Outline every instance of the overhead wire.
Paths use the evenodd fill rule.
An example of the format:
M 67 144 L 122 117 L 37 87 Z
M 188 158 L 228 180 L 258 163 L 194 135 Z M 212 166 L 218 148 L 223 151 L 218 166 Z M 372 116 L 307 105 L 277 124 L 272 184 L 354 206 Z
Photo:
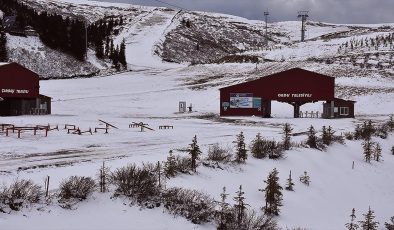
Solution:
M 151 1 L 155 1 L 169 6 L 184 10 L 189 11 L 190 11 L 190 10 L 175 4 L 170 3 L 160 0 L 153 0 Z

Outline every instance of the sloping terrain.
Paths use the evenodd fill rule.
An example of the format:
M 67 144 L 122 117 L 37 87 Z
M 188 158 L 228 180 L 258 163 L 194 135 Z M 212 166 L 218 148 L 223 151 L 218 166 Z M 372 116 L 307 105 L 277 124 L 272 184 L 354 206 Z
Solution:
M 163 8 L 147 7 L 79 0 L 22 0 L 36 9 L 83 17 L 92 22 L 101 18 L 123 16 L 126 20 L 115 39 L 116 44 L 125 39 L 127 47 L 127 61 L 132 71 L 101 78 L 66 79 L 42 81 L 40 90 L 44 94 L 52 97 L 52 116 L 35 116 L 1 117 L 0 123 L 10 123 L 20 126 L 47 125 L 60 126 L 46 137 L 40 132 L 36 135 L 26 131 L 18 138 L 16 133 L 0 133 L 0 184 L 9 184 L 18 179 L 31 179 L 42 186 L 45 176 L 50 176 L 50 194 L 56 194 L 62 181 L 70 176 L 89 176 L 96 178 L 103 161 L 112 171 L 132 163 L 139 165 L 148 162 L 154 163 L 165 161 L 171 149 L 177 155 L 188 156 L 183 150 L 189 146 L 194 135 L 197 135 L 203 158 L 207 156 L 209 147 L 216 143 L 234 149 L 236 135 L 243 131 L 248 147 L 257 133 L 270 140 L 282 141 L 282 125 L 287 122 L 294 128 L 292 140 L 299 143 L 307 139 L 305 132 L 312 124 L 320 137 L 322 125 L 333 127 L 337 134 L 354 131 L 355 125 L 370 119 L 377 125 L 385 121 L 394 111 L 393 47 L 386 38 L 391 32 L 394 24 L 380 25 L 342 25 L 308 22 L 307 42 L 298 42 L 300 22 L 285 22 L 269 23 L 269 46 L 264 46 L 264 23 L 222 14 L 180 11 Z M 349 220 L 352 208 L 356 209 L 357 220 L 361 220 L 369 206 L 373 209 L 380 227 L 393 216 L 394 190 L 394 157 L 390 152 L 394 142 L 392 133 L 387 139 L 371 138 L 382 145 L 382 161 L 369 164 L 364 161 L 362 141 L 348 140 L 343 144 L 335 144 L 324 151 L 301 147 L 296 147 L 286 152 L 285 158 L 280 160 L 256 159 L 249 155 L 246 163 L 241 165 L 231 164 L 218 168 L 200 166 L 195 174 L 182 174 L 166 181 L 166 186 L 195 189 L 204 192 L 217 200 L 225 185 L 229 194 L 228 201 L 231 205 L 237 189 L 242 184 L 249 208 L 261 213 L 265 195 L 259 191 L 263 186 L 269 172 L 276 167 L 279 172 L 280 182 L 283 188 L 290 170 L 294 176 L 295 192 L 284 191 L 283 207 L 277 221 L 283 229 L 301 228 L 323 230 L 342 229 Z M 258 78 L 294 67 L 298 67 L 336 77 L 336 95 L 343 98 L 355 100 L 356 118 L 333 120 L 310 118 L 292 119 L 293 108 L 286 103 L 272 102 L 272 119 L 253 117 L 219 118 L 219 88 Z M 89 199 L 75 205 L 72 210 L 61 208 L 56 197 L 24 209 L 20 212 L 0 213 L 0 229 L 137 229 L 217 229 L 214 223 L 198 225 L 167 213 L 164 208 L 141 209 L 126 198 L 114 198 L 112 190 L 106 193 L 95 192 Z M 10 36 L 8 44 L 14 59 L 48 77 L 95 73 L 100 74 L 106 71 L 107 65 L 95 59 L 93 52 L 88 53 L 90 64 L 76 62 L 56 51 L 47 49 L 37 38 L 18 38 Z M 120 129 L 110 129 L 108 135 L 103 132 L 81 135 L 68 134 L 65 125 L 73 124 L 83 130 L 105 127 L 98 119 L 115 124 Z M 194 108 L 192 113 L 178 113 L 179 101 L 185 101 Z M 156 131 L 128 128 L 131 122 L 144 122 Z M 322 111 L 322 103 L 312 103 L 301 106 L 303 111 Z M 311 177 L 311 186 L 306 186 L 297 180 L 306 170 Z M 173 125 L 174 129 L 158 129 L 162 125 Z

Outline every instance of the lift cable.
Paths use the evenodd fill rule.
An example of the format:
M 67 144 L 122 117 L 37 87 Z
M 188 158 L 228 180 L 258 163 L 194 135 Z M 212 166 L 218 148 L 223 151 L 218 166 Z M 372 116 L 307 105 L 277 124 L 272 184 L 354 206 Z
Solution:
M 178 5 L 173 4 L 165 2 L 166 1 L 158 0 L 152 0 L 166 5 L 173 7 L 183 10 L 190 11 L 190 10 L 185 8 Z

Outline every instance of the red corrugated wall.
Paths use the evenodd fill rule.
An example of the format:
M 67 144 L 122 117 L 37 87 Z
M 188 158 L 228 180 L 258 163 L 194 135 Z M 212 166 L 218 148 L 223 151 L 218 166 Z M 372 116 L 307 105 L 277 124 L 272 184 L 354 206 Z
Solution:
M 9 63 L 11 64 L 0 65 L 0 97 L 5 98 L 37 98 L 39 95 L 39 76 L 35 73 L 31 71 L 16 63 Z
M 220 114 L 223 116 L 249 116 L 253 115 L 264 116 L 263 112 L 255 108 L 228 108 L 224 111 L 223 102 L 230 102 L 230 94 L 239 93 L 243 93 L 252 94 L 254 98 L 261 98 L 263 104 L 273 100 L 288 102 L 302 102 L 323 101 L 334 100 L 335 82 L 335 78 L 297 68 L 296 68 L 268 76 L 252 81 L 220 89 Z

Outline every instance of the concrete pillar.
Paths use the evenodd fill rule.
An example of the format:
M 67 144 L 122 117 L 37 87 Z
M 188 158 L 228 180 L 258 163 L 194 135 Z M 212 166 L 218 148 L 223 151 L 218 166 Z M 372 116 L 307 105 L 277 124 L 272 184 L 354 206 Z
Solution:
M 294 118 L 299 118 L 300 116 L 300 105 L 298 103 L 294 103 L 296 104 L 293 104 L 294 110 Z
M 334 110 L 335 106 L 334 101 L 331 101 L 331 118 L 334 118 L 335 117 Z

